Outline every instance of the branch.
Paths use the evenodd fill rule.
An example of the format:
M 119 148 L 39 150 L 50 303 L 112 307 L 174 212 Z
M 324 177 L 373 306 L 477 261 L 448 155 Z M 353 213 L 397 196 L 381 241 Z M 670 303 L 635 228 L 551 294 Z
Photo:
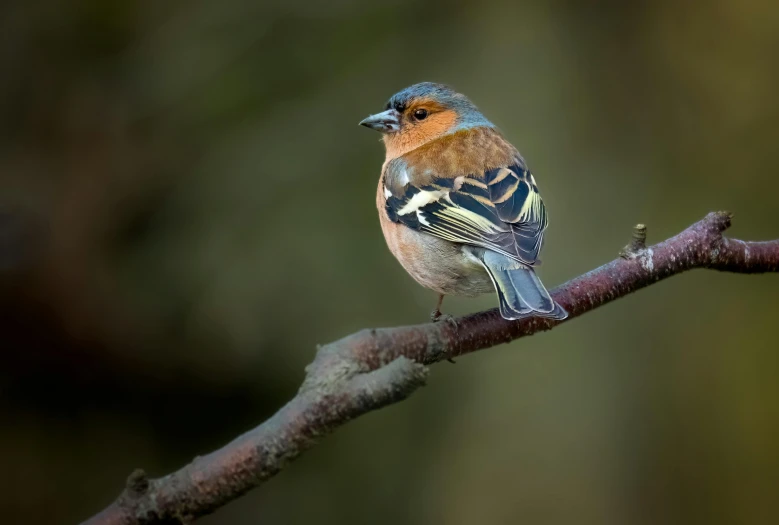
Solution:
M 196 458 L 182 469 L 159 479 L 149 479 L 138 469 L 128 479 L 126 489 L 110 506 L 84 523 L 90 525 L 118 525 L 188 523 L 219 508 L 269 479 L 322 437 L 348 421 L 365 413 L 404 399 L 425 382 L 427 371 L 426 365 L 504 343 L 554 327 L 565 321 L 531 318 L 518 321 L 505 321 L 495 309 L 458 318 L 454 321 L 381 329 L 366 329 L 319 348 L 315 359 L 306 369 L 306 377 L 297 395 L 267 421 L 211 454 Z M 694 268 L 705 268 L 740 273 L 779 272 L 779 240 L 764 242 L 747 242 L 723 237 L 721 233 L 731 225 L 730 213 L 712 213 L 674 237 L 651 247 L 645 247 L 646 228 L 641 224 L 635 228 L 632 242 L 622 250 L 620 258 L 564 284 L 551 292 L 554 299 L 568 311 L 571 319 L 660 280 Z

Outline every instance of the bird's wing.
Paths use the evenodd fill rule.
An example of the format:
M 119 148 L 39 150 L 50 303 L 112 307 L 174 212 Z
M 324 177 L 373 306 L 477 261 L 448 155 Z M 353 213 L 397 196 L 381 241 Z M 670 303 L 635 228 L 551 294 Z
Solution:
M 391 180 L 385 185 L 386 211 L 390 220 L 420 231 L 454 242 L 481 247 L 503 254 L 526 265 L 534 265 L 537 261 L 547 223 L 546 211 L 533 176 L 525 167 L 514 165 L 507 167 L 492 169 L 483 173 L 453 178 L 431 177 L 426 185 L 415 185 L 404 173 L 399 177 L 388 170 L 385 176 Z

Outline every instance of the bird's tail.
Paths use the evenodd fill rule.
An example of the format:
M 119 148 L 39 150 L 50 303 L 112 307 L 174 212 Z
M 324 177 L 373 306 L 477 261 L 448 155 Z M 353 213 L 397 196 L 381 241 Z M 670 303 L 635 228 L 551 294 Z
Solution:
M 506 319 L 513 320 L 534 316 L 562 320 L 568 316 L 567 312 L 553 300 L 540 280 L 536 275 L 532 267 L 520 265 L 504 256 L 494 252 L 485 251 L 482 261 L 494 284 L 498 295 L 501 315 Z

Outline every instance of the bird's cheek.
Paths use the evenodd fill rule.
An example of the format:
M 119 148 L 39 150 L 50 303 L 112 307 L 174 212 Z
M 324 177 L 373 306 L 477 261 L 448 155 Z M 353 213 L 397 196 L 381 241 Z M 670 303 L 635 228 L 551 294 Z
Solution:
M 456 126 L 457 120 L 457 115 L 452 111 L 445 111 L 439 112 L 431 116 L 425 124 L 429 134 L 436 137 L 440 137 L 449 132 Z

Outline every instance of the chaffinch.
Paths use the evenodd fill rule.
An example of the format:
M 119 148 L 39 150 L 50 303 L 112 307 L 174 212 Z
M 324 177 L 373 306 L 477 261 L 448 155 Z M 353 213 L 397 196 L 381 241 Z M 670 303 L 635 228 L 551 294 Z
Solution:
M 360 124 L 382 133 L 386 152 L 376 196 L 382 230 L 390 250 L 410 275 L 422 285 L 438 293 L 440 298 L 432 316 L 438 318 L 444 295 L 474 296 L 496 290 L 502 317 L 511 320 L 534 316 L 558 319 L 567 317 L 566 311 L 554 302 L 534 271 L 547 223 L 547 216 L 536 182 L 519 153 L 469 99 L 442 84 L 421 83 L 410 86 L 391 97 L 384 111 L 364 119 Z

